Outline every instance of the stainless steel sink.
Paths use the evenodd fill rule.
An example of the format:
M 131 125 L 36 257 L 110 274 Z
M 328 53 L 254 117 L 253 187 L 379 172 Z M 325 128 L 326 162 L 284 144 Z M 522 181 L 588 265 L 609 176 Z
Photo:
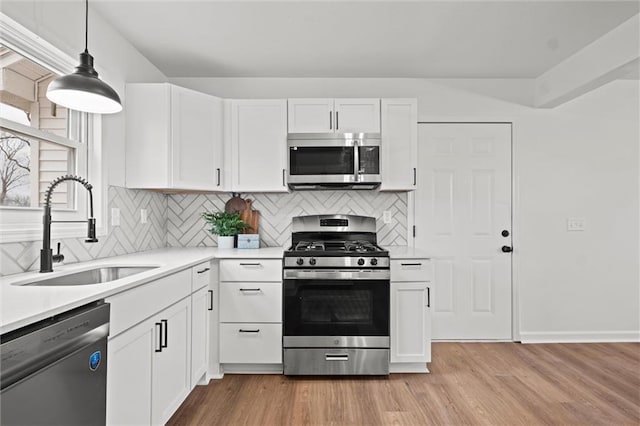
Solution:
M 67 286 L 88 285 L 104 283 L 113 281 L 148 271 L 159 266 L 105 266 L 54 277 L 47 279 L 39 280 L 31 282 L 17 283 L 18 285 L 35 286 Z

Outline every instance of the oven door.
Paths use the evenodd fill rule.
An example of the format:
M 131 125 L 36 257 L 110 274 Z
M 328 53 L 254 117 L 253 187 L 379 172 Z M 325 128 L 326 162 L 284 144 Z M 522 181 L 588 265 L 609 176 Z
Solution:
M 389 279 L 288 279 L 284 278 L 283 321 L 284 347 L 389 347 L 389 310 L 390 304 Z

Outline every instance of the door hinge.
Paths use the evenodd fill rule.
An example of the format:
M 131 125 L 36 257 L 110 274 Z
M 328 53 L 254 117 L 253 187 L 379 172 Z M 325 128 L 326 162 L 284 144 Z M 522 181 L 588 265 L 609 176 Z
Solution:
M 414 224 L 412 228 L 413 238 L 417 237 L 416 236 L 416 227 Z

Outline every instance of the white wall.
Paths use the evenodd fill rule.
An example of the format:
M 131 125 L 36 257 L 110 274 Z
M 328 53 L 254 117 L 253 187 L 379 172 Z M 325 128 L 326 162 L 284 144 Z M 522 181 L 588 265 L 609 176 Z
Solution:
M 514 262 L 515 285 L 519 295 L 519 331 L 523 341 L 638 340 L 640 335 L 639 212 L 639 81 L 616 81 L 554 109 L 538 110 L 530 107 L 533 93 L 533 80 L 432 80 L 410 79 L 353 79 L 201 78 L 197 79 L 170 79 L 174 83 L 227 98 L 346 97 L 417 97 L 419 101 L 419 120 L 506 120 L 514 122 L 514 169 L 515 173 Z M 567 217 L 584 217 L 587 221 L 586 232 L 566 232 Z
M 72 57 L 77 59 L 79 53 L 84 50 L 84 1 L 1 0 L 0 11 L 27 28 Z M 95 59 L 95 66 L 101 78 L 110 84 L 119 94 L 126 107 L 125 82 L 161 82 L 166 80 L 164 75 L 115 30 L 98 15 L 93 13 L 89 4 L 89 51 Z M 124 112 L 103 116 L 103 153 L 107 167 L 108 184 L 124 186 L 124 165 L 125 141 Z

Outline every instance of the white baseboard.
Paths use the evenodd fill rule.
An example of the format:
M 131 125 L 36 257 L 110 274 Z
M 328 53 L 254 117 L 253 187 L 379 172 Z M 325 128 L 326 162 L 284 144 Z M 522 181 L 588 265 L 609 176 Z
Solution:
M 633 342 L 640 342 L 640 331 L 613 331 L 609 332 L 520 332 L 520 337 L 521 343 L 598 343 Z
M 426 363 L 390 363 L 390 373 L 429 373 Z
M 283 374 L 283 364 L 221 364 L 221 368 L 225 374 Z

